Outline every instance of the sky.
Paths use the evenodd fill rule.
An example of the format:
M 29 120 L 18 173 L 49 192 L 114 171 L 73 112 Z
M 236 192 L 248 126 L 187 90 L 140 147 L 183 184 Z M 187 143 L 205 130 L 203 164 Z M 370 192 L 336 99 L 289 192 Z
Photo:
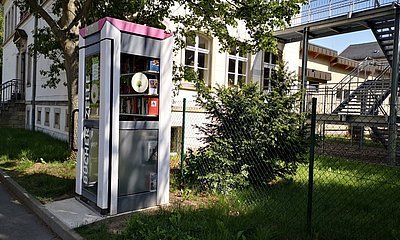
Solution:
M 312 40 L 310 38 L 310 43 L 311 43 L 336 50 L 339 54 L 348 46 L 352 44 L 363 43 L 371 42 L 376 41 L 376 40 L 371 30 L 365 30 L 363 31 L 355 32 L 351 33 L 338 35 L 330 37 L 321 38 Z

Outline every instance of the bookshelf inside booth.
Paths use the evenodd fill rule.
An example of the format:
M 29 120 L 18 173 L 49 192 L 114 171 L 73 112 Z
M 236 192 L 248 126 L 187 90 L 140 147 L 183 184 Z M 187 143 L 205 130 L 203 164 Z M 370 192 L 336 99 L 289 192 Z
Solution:
M 160 61 L 158 58 L 154 58 L 129 54 L 121 53 L 120 76 L 120 121 L 129 121 L 146 120 L 157 121 L 159 114 L 159 101 L 160 69 L 159 65 Z

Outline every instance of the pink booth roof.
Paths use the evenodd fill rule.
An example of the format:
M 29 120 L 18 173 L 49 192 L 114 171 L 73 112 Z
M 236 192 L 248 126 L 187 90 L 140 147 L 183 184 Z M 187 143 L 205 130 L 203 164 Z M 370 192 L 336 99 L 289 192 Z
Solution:
M 173 33 L 168 33 L 161 29 L 156 28 L 138 24 L 113 18 L 109 17 L 105 17 L 94 23 L 84 28 L 80 29 L 80 34 L 83 38 L 99 31 L 102 29 L 106 21 L 110 22 L 114 26 L 122 32 L 126 32 L 138 35 L 162 40 L 167 38 L 173 35 Z

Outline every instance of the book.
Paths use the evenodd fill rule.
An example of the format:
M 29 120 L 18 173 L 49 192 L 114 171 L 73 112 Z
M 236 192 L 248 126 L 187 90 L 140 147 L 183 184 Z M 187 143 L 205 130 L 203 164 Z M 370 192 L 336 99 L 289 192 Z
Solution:
M 152 71 L 159 72 L 160 68 L 159 61 L 158 59 L 151 59 L 149 63 L 149 69 L 147 70 Z
M 149 79 L 149 90 L 148 94 L 150 95 L 154 95 L 158 94 L 158 79 Z
M 143 102 L 142 105 L 143 107 L 142 114 L 146 115 L 149 114 L 149 99 L 145 98 L 143 98 Z
M 151 115 L 158 115 L 158 111 L 159 99 L 157 98 L 149 98 L 148 101 L 148 114 Z

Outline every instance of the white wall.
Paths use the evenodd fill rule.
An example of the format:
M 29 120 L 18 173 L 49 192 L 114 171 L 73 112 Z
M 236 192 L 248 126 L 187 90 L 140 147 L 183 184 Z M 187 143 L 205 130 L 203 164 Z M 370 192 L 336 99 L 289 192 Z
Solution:
M 41 87 L 48 79 L 40 74 L 40 69 L 49 69 L 50 62 L 39 55 L 38 60 L 36 78 L 36 101 L 37 106 L 34 112 L 37 120 L 37 112 L 38 108 L 42 109 L 41 123 L 36 122 L 35 125 L 36 129 L 43 131 L 59 139 L 67 140 L 68 132 L 67 134 L 68 128 L 66 127 L 67 115 L 67 89 L 64 85 L 65 79 L 65 73 L 61 73 L 61 81 L 56 89 L 44 88 Z M 13 41 L 13 34 L 9 38 L 5 40 L 3 48 L 3 82 L 13 79 L 20 79 L 20 69 L 19 63 L 17 63 L 18 50 Z M 24 30 L 27 35 L 27 45 L 33 44 L 33 39 L 34 19 L 32 15 L 17 25 L 17 28 Z M 33 77 L 31 77 L 31 86 L 26 86 L 25 91 L 25 100 L 27 101 L 25 122 L 27 128 L 31 128 L 32 106 L 30 103 L 32 101 L 32 81 Z M 60 119 L 59 126 L 54 125 L 55 111 L 60 113 Z M 48 125 L 44 125 L 45 115 L 45 109 L 49 109 L 49 121 Z M 4 3 L 5 14 L 11 6 L 13 1 L 9 0 Z M 26 57 L 25 71 L 26 69 L 25 81 L 28 77 L 28 57 Z M 42 27 L 46 24 L 43 19 L 39 19 L 38 23 L 38 27 Z M 50 13 L 51 5 L 48 1 L 45 9 Z M 18 10 L 17 22 L 20 19 Z M 33 60 L 31 70 L 33 74 Z M 30 116 L 27 115 L 29 109 Z
M 298 73 L 298 69 L 301 64 L 301 60 L 299 64 L 299 62 L 300 42 L 296 42 L 292 43 L 288 43 L 284 45 L 283 50 L 283 59 L 284 61 L 287 65 L 289 71 L 292 72 Z

